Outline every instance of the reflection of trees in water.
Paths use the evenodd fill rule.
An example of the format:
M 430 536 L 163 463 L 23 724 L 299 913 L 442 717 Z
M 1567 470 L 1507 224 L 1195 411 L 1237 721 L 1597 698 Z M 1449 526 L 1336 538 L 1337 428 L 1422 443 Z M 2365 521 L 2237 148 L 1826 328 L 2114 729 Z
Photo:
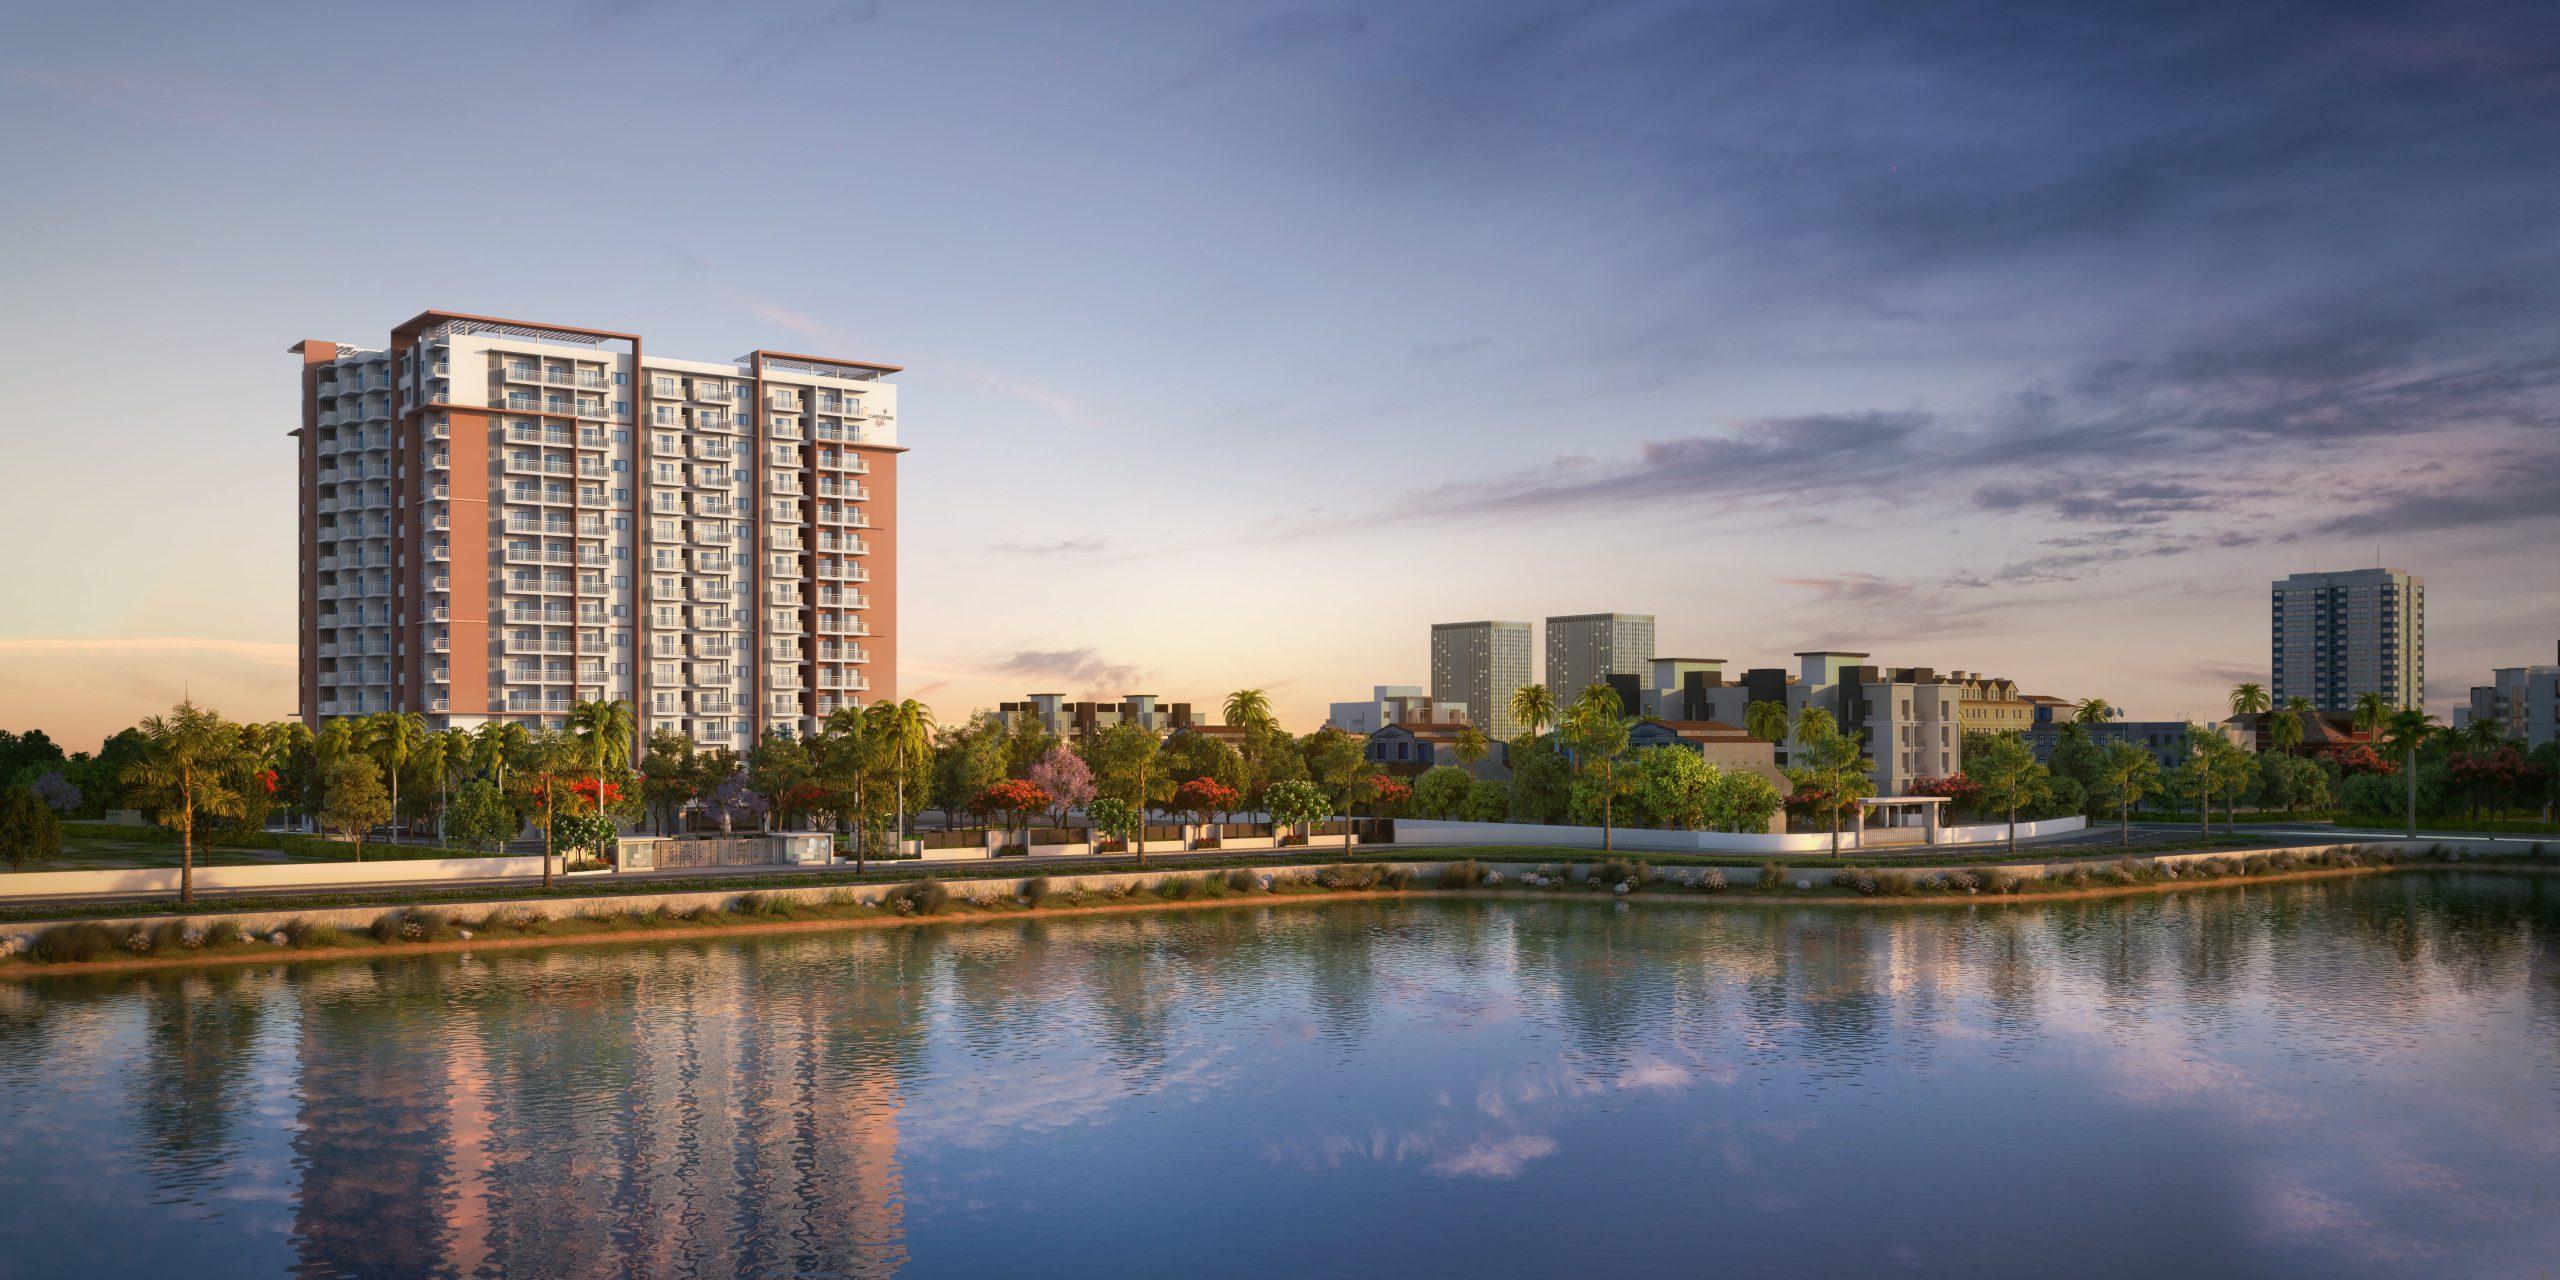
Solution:
M 141 986 L 146 1044 L 130 1093 L 154 1180 L 166 1195 L 197 1184 L 237 1155 L 240 1121 L 254 1104 L 254 1046 L 274 984 L 273 975 L 252 975 L 237 969 L 213 969 L 194 972 L 151 975 Z
M 1667 971 L 1672 958 L 1654 911 L 1580 904 L 1540 904 L 1518 931 L 1515 947 L 1521 969 L 1552 992 L 1557 1013 L 1574 1046 L 1604 1068 L 1622 1067 L 1642 1039 L 1658 1031 L 1672 1011 L 1675 993 Z

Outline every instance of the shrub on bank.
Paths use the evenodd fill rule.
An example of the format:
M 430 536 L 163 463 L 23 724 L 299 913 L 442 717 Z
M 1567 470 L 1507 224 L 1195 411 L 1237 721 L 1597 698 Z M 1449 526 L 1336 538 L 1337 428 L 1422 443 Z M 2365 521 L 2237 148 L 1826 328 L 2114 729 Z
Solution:
M 927 916 L 936 914 L 947 908 L 951 897 L 950 890 L 938 880 L 927 878 L 898 887 L 883 897 L 883 905 L 896 914 Z
M 29 951 L 31 959 L 41 963 L 69 963 L 96 960 L 120 948 L 120 938 L 113 928 L 93 922 L 76 922 L 55 926 L 37 935 Z
M 1482 863 L 1472 860 L 1462 860 L 1444 865 L 1436 881 L 1439 888 L 1452 890 L 1473 889 L 1485 885 L 1489 871 Z

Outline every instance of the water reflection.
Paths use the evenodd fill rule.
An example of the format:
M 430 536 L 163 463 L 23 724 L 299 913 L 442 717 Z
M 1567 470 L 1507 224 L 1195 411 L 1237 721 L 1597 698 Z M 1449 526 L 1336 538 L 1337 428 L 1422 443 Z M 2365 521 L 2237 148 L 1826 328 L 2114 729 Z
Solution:
M 2411 876 L 2021 908 L 1904 911 L 1619 909 L 1610 904 L 1333 904 L 49 982 L 0 992 L 0 1271 L 334 1276 L 749 1276 L 1151 1270 L 1237 1245 L 1220 1214 L 1325 1227 L 1275 1232 L 1220 1268 L 1261 1275 L 1350 1270 L 1506 1274 L 1686 1266 L 1690 1247 L 1658 1232 L 1555 1232 L 1552 1222 L 1679 1220 L 1711 1204 L 1720 1257 L 1811 1272 L 1897 1266 L 1996 1274 L 2189 1270 L 2301 1274 L 2499 1269 L 2560 1250 L 2560 887 L 2541 879 Z

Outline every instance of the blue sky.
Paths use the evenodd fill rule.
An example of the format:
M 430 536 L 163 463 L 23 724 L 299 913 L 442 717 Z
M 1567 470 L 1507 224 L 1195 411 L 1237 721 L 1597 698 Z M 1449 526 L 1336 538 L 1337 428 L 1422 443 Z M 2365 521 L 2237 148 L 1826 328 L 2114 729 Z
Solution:
M 190 687 L 242 717 L 290 713 L 292 340 L 380 343 L 389 325 L 430 306 L 639 331 L 662 353 L 721 359 L 760 344 L 904 363 L 904 686 L 947 716 L 1033 689 L 1196 699 L 1259 683 L 1302 728 L 1371 683 L 1424 679 L 1431 620 L 1621 609 L 1659 614 L 1663 650 L 1770 665 L 1817 644 L 1865 648 L 1887 663 L 1985 670 L 2161 716 L 2210 712 L 2228 682 L 2265 674 L 2265 582 L 2295 570 L 2392 563 L 2429 579 L 2434 709 L 2497 666 L 2549 660 L 2560 631 L 2560 426 L 2555 426 L 2560 11 L 2533 5 L 1460 4 L 1362 7 L 882 4 L 46 7 L 15 13 L 0 69 L 2 401 L 12 406 L 0 539 L 18 550 L 0 630 L 0 719 L 87 740 Z

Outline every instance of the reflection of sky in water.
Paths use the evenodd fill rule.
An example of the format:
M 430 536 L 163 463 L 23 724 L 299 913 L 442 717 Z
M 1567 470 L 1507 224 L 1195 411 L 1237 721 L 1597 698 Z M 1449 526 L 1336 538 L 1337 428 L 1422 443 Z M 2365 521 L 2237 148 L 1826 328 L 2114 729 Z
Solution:
M 2560 1254 L 2560 889 L 2548 880 L 2408 877 L 2031 908 L 1857 912 L 1461 904 L 1329 905 L 53 982 L 0 996 L 0 1274 L 380 1275 L 1097 1274 L 1185 1265 L 1233 1273 L 1537 1274 L 1725 1267 L 1776 1272 L 2526 1274 Z

